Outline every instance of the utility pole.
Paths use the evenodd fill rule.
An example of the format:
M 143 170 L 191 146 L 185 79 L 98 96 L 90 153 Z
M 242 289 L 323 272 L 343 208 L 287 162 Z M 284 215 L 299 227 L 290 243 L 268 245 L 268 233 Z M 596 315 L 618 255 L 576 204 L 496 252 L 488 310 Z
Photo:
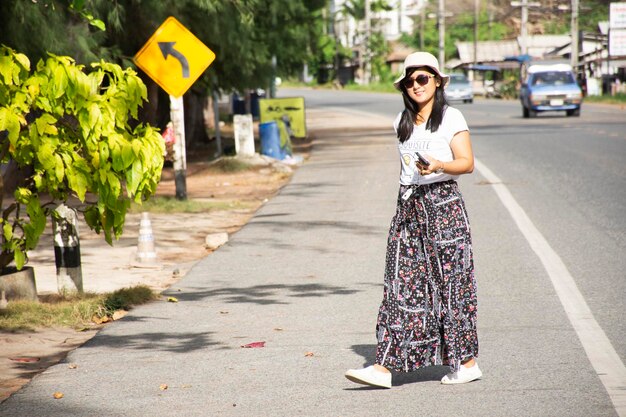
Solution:
M 578 74 L 579 43 L 578 17 L 579 1 L 577 0 L 572 0 L 571 3 L 571 58 L 571 65 L 573 69 L 575 74 Z
M 478 61 L 477 56 L 478 31 L 479 11 L 480 0 L 475 0 L 474 3 L 474 38 L 473 47 L 474 51 L 473 62 L 474 65 L 477 65 Z
M 364 0 L 365 14 L 365 30 L 364 53 L 364 66 L 363 68 L 364 84 L 369 85 L 371 77 L 370 54 L 370 46 L 369 46 L 371 34 L 370 0 Z
M 425 44 L 424 40 L 425 26 L 425 16 L 426 4 L 423 4 L 422 7 L 420 14 L 420 51 L 424 51 Z
M 398 34 L 401 34 L 402 32 L 402 28 L 403 8 L 403 0 L 398 0 L 398 6 L 397 4 L 398 14 Z
M 520 1 L 513 1 L 510 3 L 512 7 L 521 7 L 521 26 L 520 31 L 521 33 L 520 38 L 521 55 L 525 55 L 528 53 L 527 36 L 528 10 L 529 7 L 540 7 L 540 3 L 536 2 L 530 3 L 526 0 Z
M 445 7 L 444 0 L 439 0 L 438 15 L 439 39 L 439 61 L 440 69 L 444 72 L 445 62 Z

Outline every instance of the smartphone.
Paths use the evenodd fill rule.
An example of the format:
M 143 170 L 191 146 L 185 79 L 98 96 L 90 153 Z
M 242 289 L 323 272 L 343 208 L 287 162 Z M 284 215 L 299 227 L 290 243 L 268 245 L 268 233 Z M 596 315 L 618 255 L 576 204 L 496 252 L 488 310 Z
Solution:
M 430 161 L 429 161 L 423 156 L 418 152 L 416 152 L 416 156 L 418 160 L 419 163 L 424 166 L 428 166 L 430 165 Z

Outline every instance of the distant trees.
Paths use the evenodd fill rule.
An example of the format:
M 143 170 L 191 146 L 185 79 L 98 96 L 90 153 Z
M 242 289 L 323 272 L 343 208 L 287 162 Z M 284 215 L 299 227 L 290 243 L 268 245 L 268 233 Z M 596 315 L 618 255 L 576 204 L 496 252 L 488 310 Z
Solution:
M 225 92 L 250 88 L 267 87 L 273 74 L 272 57 L 277 61 L 276 75 L 284 77 L 298 74 L 314 49 L 320 32 L 318 11 L 325 6 L 325 0 L 116 0 L 40 0 L 36 2 L 20 0 L 3 0 L 0 4 L 0 42 L 24 53 L 35 62 L 50 53 L 70 56 L 79 63 L 85 64 L 102 59 L 118 63 L 123 67 L 132 66 L 132 58 L 162 22 L 172 14 L 217 54 L 217 59 L 189 92 L 189 104 L 198 105 L 214 90 Z M 140 114 L 141 118 L 163 126 L 167 117 L 167 105 L 159 104 L 159 97 L 166 97 L 150 79 L 142 77 L 147 86 L 150 105 Z M 193 119 L 187 129 L 203 132 L 203 127 L 194 129 L 194 125 L 203 121 Z M 188 143 L 192 143 L 194 138 L 190 137 Z

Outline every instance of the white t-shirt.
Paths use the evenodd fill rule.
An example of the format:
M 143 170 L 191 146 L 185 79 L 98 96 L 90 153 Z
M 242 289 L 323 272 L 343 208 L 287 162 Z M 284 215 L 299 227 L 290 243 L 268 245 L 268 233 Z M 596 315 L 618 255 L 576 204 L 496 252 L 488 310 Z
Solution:
M 465 118 L 458 109 L 448 106 L 445 111 L 442 122 L 437 131 L 433 133 L 426 129 L 426 122 L 414 127 L 410 138 L 403 143 L 398 140 L 398 147 L 401 163 L 400 184 L 404 185 L 419 184 L 427 184 L 444 181 L 451 179 L 455 179 L 459 177 L 443 173 L 439 174 L 434 173 L 425 176 L 421 176 L 416 165 L 417 158 L 416 150 L 427 159 L 431 156 L 443 162 L 449 162 L 453 160 L 453 156 L 450 144 L 453 137 L 459 132 L 469 130 Z M 401 111 L 394 121 L 394 130 L 397 132 L 402 113 Z

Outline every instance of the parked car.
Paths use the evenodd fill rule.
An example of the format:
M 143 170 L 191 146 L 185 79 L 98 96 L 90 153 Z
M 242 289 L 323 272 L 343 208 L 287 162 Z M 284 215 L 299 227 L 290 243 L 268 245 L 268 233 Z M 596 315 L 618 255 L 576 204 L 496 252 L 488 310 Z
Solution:
M 473 95 L 472 86 L 470 82 L 464 74 L 458 73 L 450 74 L 450 79 L 449 83 L 445 86 L 445 94 L 447 101 L 451 102 L 456 101 L 461 101 L 465 103 L 473 103 Z
M 538 112 L 551 111 L 566 111 L 567 116 L 579 116 L 582 102 L 582 91 L 577 82 L 571 66 L 567 64 L 553 64 L 551 65 L 532 65 L 528 68 L 526 80 L 522 85 L 520 93 L 520 98 L 523 109 L 523 116 L 527 118 L 536 116 Z

